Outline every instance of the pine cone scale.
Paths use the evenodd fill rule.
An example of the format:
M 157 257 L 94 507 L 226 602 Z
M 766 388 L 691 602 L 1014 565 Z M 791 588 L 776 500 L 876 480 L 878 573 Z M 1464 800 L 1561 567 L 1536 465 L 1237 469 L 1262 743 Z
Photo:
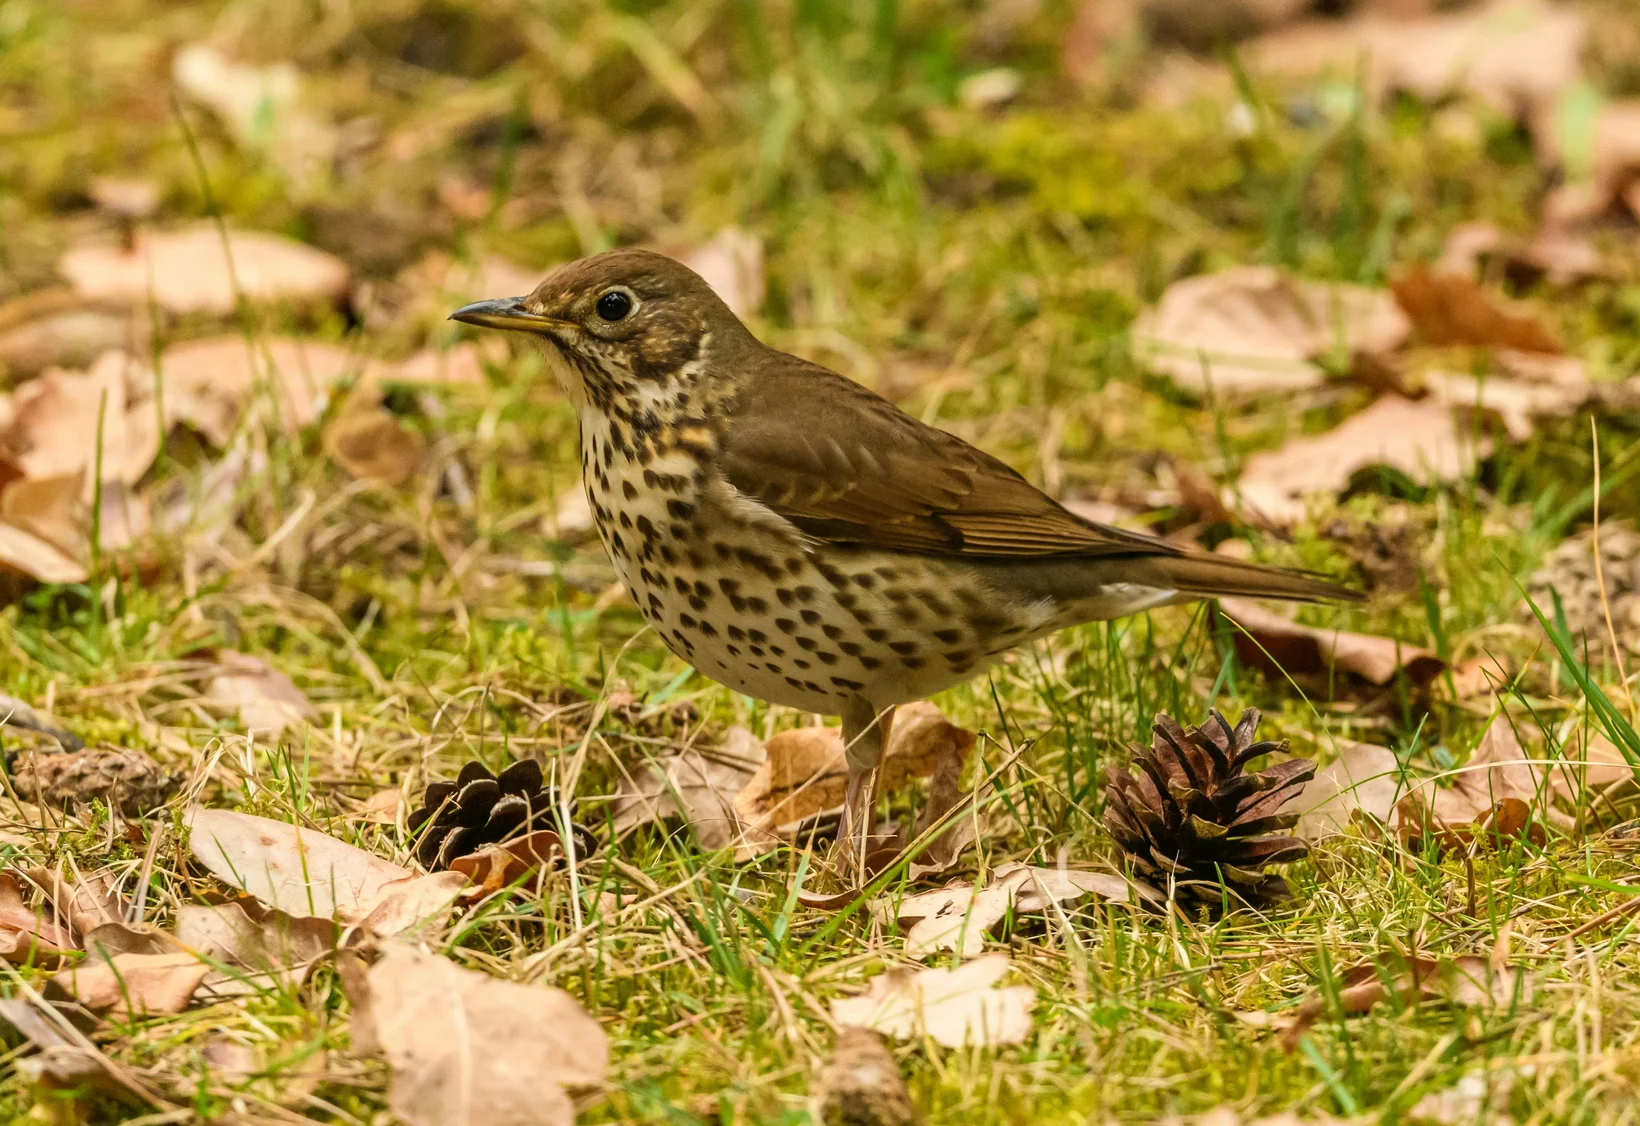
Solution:
M 1247 709 L 1233 728 L 1216 710 L 1203 726 L 1186 729 L 1166 715 L 1156 716 L 1152 746 L 1136 749 L 1132 771 L 1114 768 L 1107 772 L 1105 825 L 1139 872 L 1148 877 L 1173 877 L 1179 894 L 1210 904 L 1221 902 L 1225 886 L 1253 904 L 1275 901 L 1290 893 L 1286 881 L 1264 870 L 1268 865 L 1297 860 L 1309 851 L 1303 840 L 1279 834 L 1297 822 L 1297 815 L 1280 812 L 1315 773 L 1314 762 L 1292 759 L 1251 773 L 1246 765 L 1262 756 L 1285 751 L 1286 744 L 1255 740 L 1260 717 L 1256 709 Z

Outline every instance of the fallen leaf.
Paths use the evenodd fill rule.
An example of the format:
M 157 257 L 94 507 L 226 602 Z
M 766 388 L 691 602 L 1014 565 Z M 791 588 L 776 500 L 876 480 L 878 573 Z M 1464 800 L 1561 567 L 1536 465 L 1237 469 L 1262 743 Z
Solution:
M 488 895 L 513 885 L 541 871 L 551 869 L 563 860 L 563 849 L 558 833 L 549 829 L 542 829 L 514 839 L 458 857 L 450 862 L 450 869 L 477 885 L 474 894 Z
M 829 1126 L 912 1126 L 919 1119 L 903 1079 L 892 1055 L 877 1035 L 866 1029 L 845 1027 L 838 1031 L 832 1054 L 816 1079 L 814 1098 L 820 1109 L 819 1121 Z
M 45 995 L 74 1001 L 94 1012 L 119 1021 L 143 1014 L 171 1014 L 184 1010 L 211 968 L 190 952 L 175 952 L 159 954 L 89 954 L 86 960 L 53 976 L 46 984 Z
M 81 498 L 85 473 L 78 472 L 32 480 L 26 479 L 14 480 L 0 489 L 0 520 L 46 542 L 69 557 L 81 557 L 86 550 L 85 520 Z
M 1277 450 L 1257 452 L 1247 458 L 1235 492 L 1250 511 L 1272 524 L 1285 525 L 1304 518 L 1307 498 L 1317 495 L 1335 496 L 1347 488 L 1356 472 L 1376 466 L 1389 467 L 1420 483 L 1460 479 L 1489 447 L 1484 441 L 1477 447 L 1467 432 L 1456 424 L 1451 409 L 1432 399 L 1414 401 L 1397 395 L 1386 395 L 1324 434 L 1295 438 Z
M 90 574 L 85 567 L 47 542 L 21 529 L 0 521 L 0 571 L 8 570 L 39 582 L 68 584 L 85 582 Z
M 1006 954 L 985 955 L 951 969 L 889 970 L 872 979 L 864 995 L 833 999 L 829 1010 L 838 1025 L 867 1028 L 902 1040 L 926 1036 L 951 1049 L 972 1046 L 994 1047 L 1023 1041 L 1031 1031 L 1030 1012 L 1037 1000 L 1031 986 L 997 987 L 1011 966 Z
M 738 227 L 728 227 L 721 230 L 708 242 L 675 255 L 684 264 L 701 276 L 737 317 L 747 319 L 759 313 L 765 298 L 764 255 L 763 243 L 757 236 Z
M 139 232 L 130 248 L 107 242 L 89 242 L 70 248 L 59 262 L 59 272 L 86 298 L 143 307 L 151 300 L 161 309 L 176 314 L 209 313 L 223 316 L 234 311 L 240 297 L 252 302 L 294 301 L 339 303 L 346 297 L 350 274 L 345 263 L 319 250 L 279 235 L 263 232 L 229 231 L 226 238 L 213 222 L 160 232 Z
M 1403 676 L 1414 686 L 1425 685 L 1445 668 L 1445 663 L 1431 651 L 1391 638 L 1302 625 L 1249 600 L 1230 598 L 1219 600 L 1218 610 L 1234 624 L 1231 635 L 1241 662 L 1280 675 L 1320 679 L 1329 685 L 1354 678 L 1373 686 L 1386 686 Z
M 188 815 L 189 845 L 194 856 L 218 879 L 293 917 L 313 916 L 350 922 L 365 916 L 380 902 L 390 883 L 413 877 L 415 873 L 316 830 L 233 811 L 197 808 Z
M 1552 332 L 1535 313 L 1518 308 L 1487 292 L 1473 279 L 1457 273 L 1434 272 L 1422 264 L 1413 266 L 1389 282 L 1395 298 L 1425 341 L 1434 346 L 1462 345 L 1507 348 L 1528 352 L 1559 353 L 1562 348 Z
M 1543 205 L 1544 220 L 1549 225 L 1561 227 L 1624 216 L 1640 218 L 1640 130 L 1640 97 L 1602 99 L 1589 115 L 1556 113 L 1542 115 L 1533 136 L 1540 165 L 1560 173 L 1565 183 L 1550 192 Z
M 22 886 L 12 873 L 0 870 L 0 958 L 15 965 L 27 964 L 49 966 L 57 964 L 65 953 L 80 949 L 72 931 L 48 920 L 38 911 L 26 905 L 22 895 Z
M 192 43 L 177 50 L 172 63 L 172 77 L 178 90 L 186 97 L 211 109 L 237 144 L 248 151 L 265 154 L 300 187 L 327 181 L 337 146 L 337 131 L 333 125 L 303 110 L 300 73 L 291 62 L 282 61 L 259 67 L 235 62 L 205 43 Z
M 944 949 L 954 951 L 967 959 L 981 953 L 986 934 L 1012 910 L 1019 914 L 1047 912 L 1051 904 L 1071 901 L 1091 894 L 1109 902 L 1128 903 L 1135 897 L 1127 881 L 1115 874 L 1028 866 L 1014 861 L 997 867 L 986 885 L 979 889 L 973 883 L 958 883 L 908 897 L 873 910 L 883 915 L 891 910 L 899 926 L 908 926 L 905 951 L 911 958 L 925 958 Z
M 18 475 L 33 481 L 75 475 L 83 480 L 82 496 L 89 501 L 96 467 L 100 464 L 103 479 L 133 486 L 147 471 L 161 447 L 158 424 L 151 407 L 141 406 L 129 392 L 133 379 L 140 382 L 140 375 L 131 371 L 131 361 L 124 353 L 107 352 L 84 373 L 52 369 L 12 391 L 8 410 L 0 411 L 0 460 L 10 465 Z M 101 435 L 100 459 L 97 439 Z
M 365 379 L 376 370 L 370 360 L 335 344 L 287 337 L 261 338 L 250 344 L 240 335 L 199 338 L 167 347 L 159 358 L 165 417 L 169 423 L 185 423 L 219 447 L 228 446 L 242 416 L 261 388 L 272 394 L 281 424 L 291 431 L 306 427 L 320 418 L 336 385 L 349 378 Z
M 733 800 L 764 763 L 766 752 L 760 740 L 744 727 L 735 727 L 726 732 L 721 746 L 705 753 L 689 745 L 676 755 L 646 763 L 636 776 L 625 781 L 612 801 L 611 814 L 615 831 L 622 834 L 641 824 L 677 818 L 685 820 L 701 848 L 715 852 L 733 843 L 740 834 L 740 822 Z
M 246 730 L 259 732 L 266 738 L 276 740 L 286 728 L 315 718 L 317 713 L 306 697 L 285 674 L 258 658 L 230 650 L 219 650 L 216 655 L 217 663 L 223 671 L 214 673 L 207 687 L 207 695 L 210 699 L 234 708 Z
M 1273 267 L 1246 266 L 1176 282 L 1165 291 L 1157 305 L 1140 316 L 1132 331 L 1136 353 L 1185 388 L 1231 394 L 1298 389 L 1322 383 L 1326 371 L 1315 361 L 1334 354 L 1346 360 L 1356 353 L 1378 354 L 1399 349 L 1409 334 L 1409 324 L 1388 292 L 1359 286 L 1301 281 Z
M 77 873 L 72 879 L 59 869 L 32 867 L 26 871 L 31 881 L 43 891 L 52 904 L 58 918 L 64 921 L 74 933 L 84 935 L 107 923 L 124 922 L 131 914 L 130 906 L 119 890 L 119 875 L 114 870 L 106 868 L 88 873 Z
M 1388 823 L 1397 802 L 1408 790 L 1399 761 L 1389 748 L 1363 743 L 1353 743 L 1346 746 L 1333 761 L 1319 768 L 1288 809 L 1300 815 L 1294 833 L 1302 839 L 1316 841 L 1326 836 L 1345 832 L 1359 813 L 1379 823 Z
M 379 938 L 393 937 L 412 931 L 435 933 L 442 930 L 457 902 L 467 888 L 468 876 L 459 870 L 412 876 L 382 884 L 374 899 L 347 913 L 347 917 L 367 933 Z
M 847 783 L 846 755 L 840 729 L 808 727 L 780 732 L 768 741 L 765 759 L 732 802 L 742 824 L 741 852 L 750 855 L 774 846 L 781 831 L 818 815 L 842 809 Z M 913 778 L 930 776 L 943 758 L 965 759 L 975 744 L 975 735 L 948 721 L 930 701 L 918 701 L 897 709 L 879 767 L 878 790 L 894 790 Z
M 303 983 L 315 965 L 335 951 L 339 935 L 337 924 L 329 918 L 298 916 L 262 906 L 253 899 L 214 905 L 185 904 L 177 912 L 175 939 L 211 965 L 200 986 L 208 993 L 218 997 L 239 996 L 271 989 L 290 990 Z
M 566 1090 L 592 1089 L 603 1083 L 609 1061 L 608 1037 L 569 994 L 551 987 L 497 980 L 404 944 L 392 943 L 383 947 L 380 960 L 362 974 L 346 974 L 343 979 L 354 1006 L 354 1039 L 385 1056 L 392 1070 L 388 1096 L 389 1109 L 410 1126 L 446 1126 L 457 1123 L 484 1123 L 488 1126 L 573 1126 L 576 1108 Z
M 1536 0 L 1496 0 L 1464 9 L 1405 20 L 1371 13 L 1344 20 L 1315 20 L 1264 36 L 1247 47 L 1250 70 L 1303 76 L 1327 71 L 1353 82 L 1363 75 L 1373 91 L 1406 91 L 1432 102 L 1465 91 L 1502 113 L 1529 119 L 1553 106 L 1558 98 L 1582 79 L 1581 57 L 1586 35 L 1586 16 L 1579 10 Z
M 1441 257 L 1435 268 L 1435 274 L 1479 279 L 1486 272 L 1488 263 L 1497 262 L 1503 273 L 1514 285 L 1526 287 L 1543 280 L 1554 286 L 1564 286 L 1604 276 L 1606 272 L 1600 252 L 1585 235 L 1560 227 L 1546 226 L 1527 238 L 1512 238 L 1495 226 L 1485 223 L 1463 223 L 1449 232 Z
M 392 487 L 403 485 L 414 476 L 421 463 L 424 443 L 421 435 L 405 426 L 399 418 L 386 409 L 376 408 L 343 413 L 326 427 L 324 441 L 326 453 L 354 478 L 379 480 Z
M 1392 996 L 1409 1006 L 1425 1001 L 1437 1001 L 1465 1007 L 1509 1008 L 1512 1004 L 1529 1002 L 1533 992 L 1531 981 L 1507 962 L 1508 925 L 1500 930 L 1494 957 L 1406 955 L 1396 951 L 1385 951 L 1375 960 L 1361 963 L 1342 972 L 1333 991 L 1318 990 L 1292 1011 L 1281 1037 L 1286 1052 L 1293 1052 L 1309 1029 L 1333 1008 L 1329 993 L 1336 994 L 1338 1015 L 1364 1014 Z
M 120 351 L 138 355 L 147 349 L 146 323 L 124 306 L 90 302 L 70 289 L 58 288 L 33 292 L 0 305 L 0 371 L 15 383 L 51 368 L 84 369 L 107 351 Z

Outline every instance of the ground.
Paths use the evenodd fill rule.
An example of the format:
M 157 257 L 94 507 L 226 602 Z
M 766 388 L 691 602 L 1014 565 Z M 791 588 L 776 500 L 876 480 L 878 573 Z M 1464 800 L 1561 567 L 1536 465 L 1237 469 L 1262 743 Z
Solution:
M 342 298 L 153 314 L 147 357 L 192 336 L 322 339 L 389 363 L 470 340 L 435 272 L 500 258 L 525 275 L 619 244 L 698 252 L 727 230 L 760 246 L 746 318 L 764 340 L 831 366 L 1006 460 L 1043 488 L 1139 526 L 1325 573 L 1369 592 L 1362 606 L 1306 608 L 1303 621 L 1427 648 L 1447 669 L 1423 684 L 1272 672 L 1238 657 L 1232 625 L 1198 605 L 1067 631 L 936 702 L 980 739 L 965 781 L 987 778 L 991 829 L 950 875 L 970 878 L 1006 861 L 1123 864 L 1102 824 L 1104 768 L 1127 762 L 1156 717 L 1264 711 L 1263 735 L 1324 763 L 1367 741 L 1425 776 L 1459 767 L 1502 711 L 1554 758 L 1579 730 L 1633 735 L 1633 678 L 1611 654 L 1640 618 L 1558 650 L 1527 607 L 1527 586 L 1557 544 L 1640 509 L 1639 415 L 1596 405 L 1490 440 L 1486 455 L 1448 479 L 1369 471 L 1276 528 L 1237 512 L 1233 487 L 1249 457 L 1345 421 L 1383 391 L 1342 359 L 1300 391 L 1237 396 L 1181 387 L 1135 356 L 1133 319 L 1177 280 L 1251 262 L 1379 289 L 1470 221 L 1526 236 L 1567 169 L 1547 167 L 1531 123 L 1461 89 L 1439 99 L 1265 73 L 1229 44 L 1194 54 L 1117 30 L 1067 3 L 420 0 L 87 4 L 8 0 L 0 16 L 0 300 L 60 286 L 62 253 L 129 224 L 97 182 L 135 179 L 155 189 L 137 224 L 161 229 L 203 220 L 283 234 L 336 255 L 353 275 Z M 802 1123 L 834 1034 L 828 1004 L 905 957 L 901 935 L 867 911 L 811 911 L 787 894 L 818 859 L 786 846 L 749 861 L 702 849 L 675 823 L 614 832 L 608 797 L 637 765 L 744 725 L 762 737 L 814 722 L 708 683 L 658 644 L 564 501 L 579 471 L 573 415 L 528 349 L 486 351 L 477 381 L 437 385 L 386 378 L 377 401 L 420 445 L 416 468 L 395 486 L 345 472 L 332 424 L 359 404 L 347 380 L 319 399 L 308 425 L 252 412 L 233 509 L 213 533 L 161 534 L 87 557 L 85 582 L 8 581 L 0 614 L 0 684 L 87 740 L 147 751 L 206 804 L 315 824 L 384 856 L 407 856 L 405 828 L 363 816 L 370 796 L 529 755 L 573 791 L 602 848 L 577 879 L 494 899 L 450 931 L 437 949 L 490 974 L 567 989 L 610 1035 L 609 1086 L 582 1099 L 581 1122 Z M 1010 917 L 989 939 L 1037 996 L 1030 1035 L 1016 1046 L 946 1049 L 920 1037 L 890 1045 L 927 1123 L 1146 1122 L 1229 1107 L 1237 1114 L 1565 1123 L 1633 1122 L 1640 1052 L 1633 917 L 1571 934 L 1634 897 L 1622 801 L 1496 848 L 1415 847 L 1365 824 L 1317 842 L 1276 908 L 1147 912 L 1081 900 L 1062 922 Z M 328 965 L 305 986 L 97 1028 L 106 1054 L 171 1094 L 183 1119 L 385 1121 L 387 1068 L 351 1053 L 351 1005 Z M 1386 949 L 1487 957 L 1509 920 L 1513 958 L 1535 989 L 1497 1005 L 1383 1004 L 1359 1016 L 1328 1011 L 1294 1048 L 1236 1014 L 1285 1011 Z M 135 822 L 90 805 L 46 823 L 8 797 L 3 846 L 12 865 L 61 862 L 148 873 L 146 919 L 164 927 L 205 879 L 175 831 L 144 861 L 152 825 L 179 817 L 185 798 Z M 1632 218 L 1596 225 L 1600 275 L 1576 285 L 1489 278 L 1527 300 L 1600 385 L 1618 386 L 1640 359 L 1640 247 Z M 318 172 L 264 90 L 238 120 L 172 81 L 178 51 L 203 42 L 245 66 L 294 66 L 302 111 L 325 126 Z M 232 649 L 288 673 L 313 710 L 270 742 L 202 687 L 200 664 Z M 0 1112 L 115 1122 L 150 1112 L 111 1099 L 59 1100 L 26 1081 L 17 1051 L 0 1072 Z M 1620 35 L 1633 6 L 1591 7 L 1586 97 L 1618 100 L 1635 77 Z M 195 489 L 224 446 L 191 427 L 172 432 L 133 494 Z M 261 1072 L 213 1080 L 203 1046 L 224 1035 L 257 1048 Z M 607 919 L 606 891 L 662 893 L 654 910 Z M 1514 678 L 1497 693 L 1461 683 L 1487 653 Z M 10 998 L 50 976 L 26 963 L 5 969 Z M 909 786 L 886 805 L 908 823 L 923 793 Z M 1440 352 L 1443 362 L 1487 370 L 1475 346 Z M 1227 513 L 1184 485 L 1231 495 Z M 43 745 L 7 729 L 8 750 Z

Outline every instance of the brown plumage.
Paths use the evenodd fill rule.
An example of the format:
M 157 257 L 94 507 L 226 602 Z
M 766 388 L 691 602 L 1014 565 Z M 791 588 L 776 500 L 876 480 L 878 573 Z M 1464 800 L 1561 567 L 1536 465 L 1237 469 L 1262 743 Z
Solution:
M 1191 553 L 1165 541 L 1087 521 L 1071 513 L 997 459 L 922 422 L 834 372 L 762 345 L 697 275 L 670 258 L 624 249 L 573 263 L 552 274 L 528 297 L 477 302 L 452 315 L 469 323 L 530 333 L 580 416 L 583 474 L 599 535 L 639 608 L 667 644 L 700 671 L 742 692 L 810 711 L 842 715 L 850 748 L 851 808 L 864 804 L 891 708 L 970 678 L 1012 647 L 1073 624 L 1218 594 L 1315 600 L 1359 597 L 1314 575 Z

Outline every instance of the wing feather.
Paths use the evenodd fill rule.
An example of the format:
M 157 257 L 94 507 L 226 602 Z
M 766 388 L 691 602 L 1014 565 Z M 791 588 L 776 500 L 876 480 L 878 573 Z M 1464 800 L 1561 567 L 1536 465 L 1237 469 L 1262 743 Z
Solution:
M 866 389 L 816 365 L 768 349 L 759 377 L 741 390 L 719 452 L 724 474 L 736 489 L 763 502 L 807 534 L 825 541 L 920 553 L 953 553 L 981 557 L 1086 556 L 1121 554 L 1178 555 L 1179 549 L 1161 540 L 1084 520 L 1063 508 L 1006 465 L 955 437 L 919 422 Z

